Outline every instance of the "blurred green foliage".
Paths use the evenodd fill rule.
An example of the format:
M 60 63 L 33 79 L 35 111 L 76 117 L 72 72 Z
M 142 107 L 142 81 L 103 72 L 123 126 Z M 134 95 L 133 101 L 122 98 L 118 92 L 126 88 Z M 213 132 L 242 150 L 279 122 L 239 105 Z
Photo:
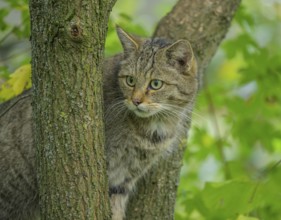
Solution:
M 194 125 L 185 156 L 184 167 L 178 192 L 176 219 L 212 220 L 229 219 L 281 219 L 280 201 L 281 201 L 280 187 L 281 171 L 280 167 L 281 151 L 281 127 L 280 123 L 281 113 L 281 33 L 280 25 L 281 3 L 275 2 L 254 1 L 242 1 L 228 35 L 217 54 L 205 76 L 205 84 L 199 96 L 195 113 L 200 114 L 201 118 L 194 115 Z
M 249 0 L 243 2 L 236 15 L 228 35 L 213 60 L 206 74 L 203 88 L 199 95 L 193 117 L 193 125 L 188 142 L 188 147 L 184 156 L 184 165 L 182 169 L 175 214 L 177 220 L 276 220 L 281 219 L 281 195 L 280 191 L 281 177 L 281 127 L 280 123 L 281 109 L 281 3 L 277 1 Z M 150 8 L 149 12 L 156 18 L 154 23 L 146 21 L 146 17 L 140 15 L 146 9 L 141 1 L 118 0 L 110 18 L 105 52 L 107 56 L 120 52 L 121 47 L 115 32 L 115 24 L 119 25 L 128 31 L 143 36 L 150 36 L 157 20 L 170 10 L 175 1 L 162 1 Z M 5 7 L 0 9 L 0 47 L 11 36 L 28 40 L 29 35 L 29 22 L 27 0 L 5 0 Z M 10 68 L 8 60 L 0 63 L 0 81 L 6 82 L 0 88 L 0 101 L 8 98 L 2 87 L 15 79 L 13 72 L 19 75 L 19 70 L 14 70 L 30 61 L 26 57 Z M 6 18 L 14 9 L 21 14 L 21 24 L 14 25 L 9 23 Z M 30 80 L 25 77 L 18 77 L 19 80 Z M 22 88 L 25 82 L 20 82 Z M 143 11 L 138 10 L 143 7 Z
M 27 0 L 4 0 L 1 4 L 2 8 L 0 8 L 0 24 L 1 36 L 0 43 L 1 43 L 8 37 L 12 34 L 13 34 L 19 38 L 28 38 L 30 33 L 29 9 L 28 7 Z M 11 12 L 15 12 L 19 13 L 20 19 L 20 23 L 16 24 L 11 24 L 7 18 L 11 13 Z

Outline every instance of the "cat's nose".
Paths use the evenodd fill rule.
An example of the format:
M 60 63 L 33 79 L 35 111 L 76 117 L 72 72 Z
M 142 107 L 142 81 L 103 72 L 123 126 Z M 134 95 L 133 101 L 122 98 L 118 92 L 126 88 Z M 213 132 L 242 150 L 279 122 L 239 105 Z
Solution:
M 136 98 L 132 100 L 133 104 L 136 106 L 140 105 L 142 102 L 140 99 Z

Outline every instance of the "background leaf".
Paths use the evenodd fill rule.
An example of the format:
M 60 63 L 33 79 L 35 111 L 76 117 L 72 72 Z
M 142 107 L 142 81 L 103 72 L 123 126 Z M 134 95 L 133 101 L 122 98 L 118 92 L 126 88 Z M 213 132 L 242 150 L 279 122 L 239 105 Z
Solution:
M 0 100 L 4 101 L 9 99 L 15 96 L 20 94 L 26 89 L 31 88 L 31 66 L 32 65 L 28 64 L 18 68 L 15 72 L 11 74 L 8 80 L 1 85 L 0 90 Z
M 175 216 L 176 220 L 276 220 L 281 219 L 281 196 L 280 192 L 281 172 L 280 166 L 281 154 L 281 127 L 280 123 L 281 113 L 281 27 L 281 3 L 277 1 L 249 0 L 242 2 L 229 31 L 228 35 L 214 58 L 205 75 L 204 86 L 199 94 L 193 116 L 193 124 L 184 158 L 177 200 Z M 2 0 L 0 12 L 0 102 L 8 99 L 20 93 L 31 86 L 30 75 L 30 47 L 29 43 L 30 29 L 28 6 L 28 0 Z M 177 0 L 140 1 L 118 0 L 110 17 L 105 54 L 109 56 L 123 51 L 115 30 L 115 24 L 119 25 L 129 32 L 144 37 L 151 36 L 157 22 L 172 8 Z

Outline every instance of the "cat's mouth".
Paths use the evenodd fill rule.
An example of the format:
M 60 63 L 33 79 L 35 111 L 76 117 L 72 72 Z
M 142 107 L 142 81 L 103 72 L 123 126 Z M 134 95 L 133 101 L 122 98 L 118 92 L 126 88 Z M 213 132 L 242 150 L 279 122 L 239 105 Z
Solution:
M 151 111 L 143 110 L 139 108 L 137 108 L 133 111 L 138 117 L 145 118 L 149 117 L 154 114 L 151 113 Z
M 152 115 L 151 113 L 152 113 L 147 105 L 143 104 L 141 104 L 137 106 L 127 101 L 125 101 L 125 104 L 129 110 L 133 112 L 136 116 L 143 118 L 146 118 Z
M 127 100 L 126 99 L 125 104 L 130 111 L 131 111 L 137 116 L 141 118 L 147 118 L 156 114 L 159 110 L 156 106 L 152 106 L 148 104 L 144 103 L 142 103 L 138 105 L 136 105 L 131 102 Z
M 154 109 L 144 104 L 142 104 L 138 106 L 131 106 L 131 109 L 130 110 L 134 112 L 136 116 L 143 118 L 147 118 L 154 115 L 154 114 L 159 111 L 157 111 Z
M 128 109 L 132 111 L 136 116 L 144 118 L 149 117 L 151 114 L 150 109 L 149 111 L 148 107 L 143 104 L 137 106 L 130 104 L 126 106 L 128 107 Z

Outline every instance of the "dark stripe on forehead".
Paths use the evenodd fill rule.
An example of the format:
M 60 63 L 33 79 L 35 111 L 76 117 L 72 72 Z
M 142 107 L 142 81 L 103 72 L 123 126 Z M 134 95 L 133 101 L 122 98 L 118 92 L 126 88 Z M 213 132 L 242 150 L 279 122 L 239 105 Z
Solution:
M 153 68 L 153 64 L 150 69 L 149 69 L 144 73 L 146 78 L 147 78 L 151 79 L 152 77 L 153 71 L 154 73 Z M 149 75 L 148 76 L 148 74 L 149 74 Z
M 137 69 L 140 73 L 145 74 L 145 78 L 147 74 L 153 68 L 154 62 L 154 57 L 156 52 L 155 51 L 153 47 L 147 47 L 149 48 L 144 48 L 143 52 L 140 55 L 137 61 Z
M 150 59 L 150 63 L 149 61 L 150 66 L 147 65 L 147 66 L 144 70 L 145 77 L 147 77 L 151 78 L 151 74 L 152 76 L 155 60 L 155 58 L 154 60 L 156 52 L 154 50 L 153 53 Z M 149 76 L 147 75 L 150 74 Z
M 160 38 L 154 38 L 152 39 L 145 44 L 148 44 L 153 45 L 155 47 L 159 48 L 159 49 L 167 46 L 172 44 L 172 41 L 166 39 Z
M 144 74 L 144 75 L 146 78 L 151 77 L 153 67 L 154 67 L 155 60 L 155 55 L 158 50 L 171 44 L 172 43 L 168 40 L 159 38 L 153 38 L 155 39 L 148 40 L 144 43 L 142 48 L 141 53 L 140 53 L 136 63 L 135 69 L 137 73 Z

